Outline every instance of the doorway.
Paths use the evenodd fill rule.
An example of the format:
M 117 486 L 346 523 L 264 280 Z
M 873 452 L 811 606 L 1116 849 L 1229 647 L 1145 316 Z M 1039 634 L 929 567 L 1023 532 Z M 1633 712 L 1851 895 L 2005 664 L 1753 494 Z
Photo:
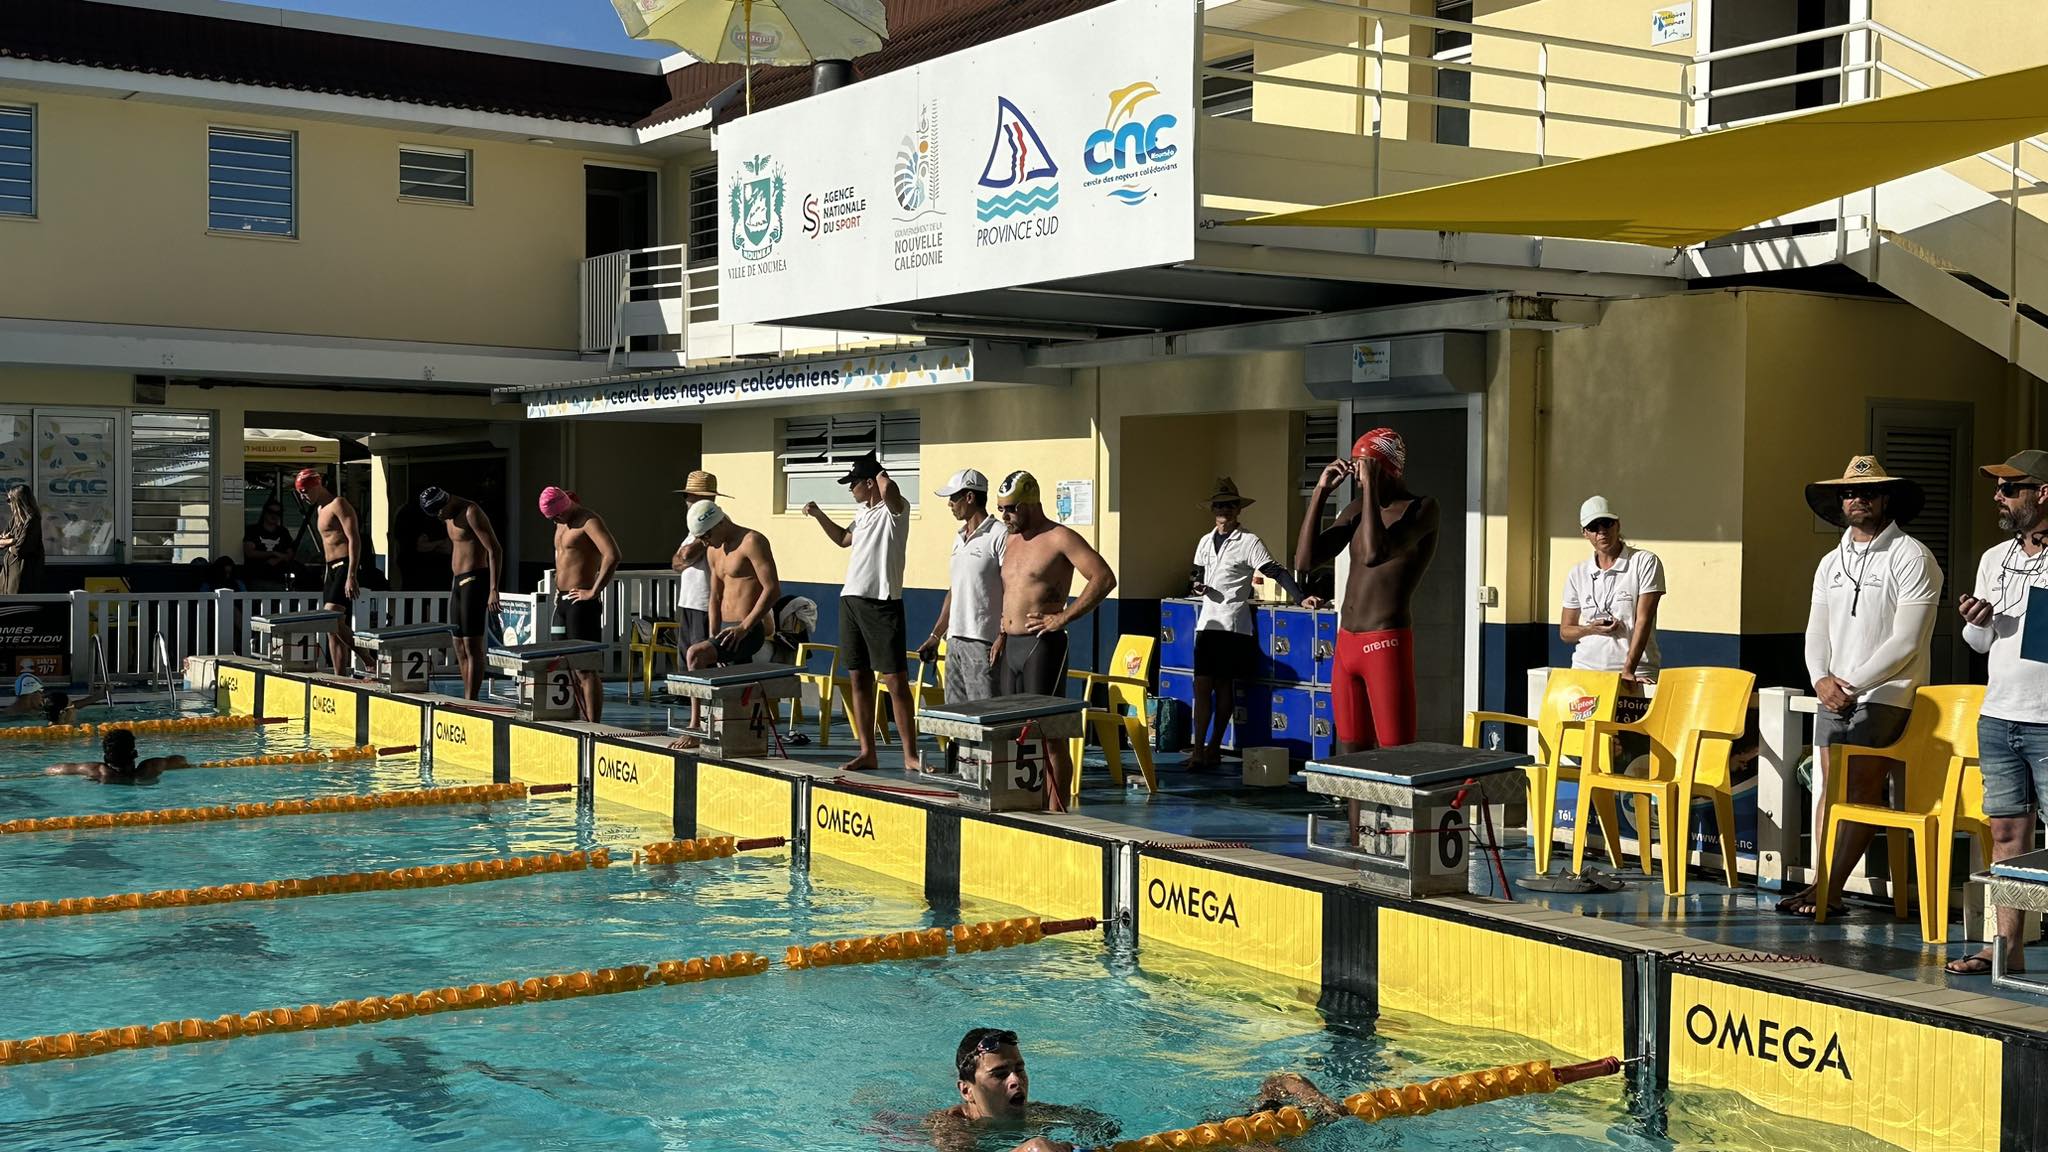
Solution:
M 645 169 L 586 164 L 586 258 L 621 251 L 645 249 L 658 245 L 658 172 Z
M 1342 443 L 1348 446 L 1364 433 L 1384 425 L 1402 435 L 1408 448 L 1407 475 L 1411 491 L 1436 498 L 1440 509 L 1440 530 L 1435 555 L 1416 592 L 1412 608 L 1417 696 L 1417 737 L 1424 742 L 1461 743 L 1464 711 L 1477 706 L 1479 609 L 1472 591 L 1482 552 L 1478 467 L 1484 452 L 1475 439 L 1483 430 L 1481 396 L 1471 395 L 1456 398 L 1403 400 L 1362 399 L 1347 402 L 1340 422 L 1350 430 Z

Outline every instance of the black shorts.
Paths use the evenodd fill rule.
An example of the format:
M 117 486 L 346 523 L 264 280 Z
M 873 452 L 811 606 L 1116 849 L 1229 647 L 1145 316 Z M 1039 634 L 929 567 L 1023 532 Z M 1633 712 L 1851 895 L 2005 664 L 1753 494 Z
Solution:
M 564 596 L 558 596 L 555 606 L 556 617 L 563 627 L 566 640 L 597 641 L 602 640 L 603 604 L 601 597 L 587 600 L 571 600 Z
M 1196 633 L 1194 649 L 1193 671 L 1196 676 L 1222 680 L 1250 679 L 1256 676 L 1258 669 L 1256 640 L 1253 636 L 1221 629 L 1204 629 Z
M 1064 631 L 1027 635 L 1011 635 L 1007 637 L 997 676 L 996 692 L 998 696 L 1025 694 L 1051 696 L 1063 695 L 1069 651 L 1069 639 Z
M 699 609 L 678 608 L 676 616 L 680 634 L 679 647 L 685 653 L 696 644 L 710 640 L 708 611 Z
M 352 606 L 352 599 L 347 595 L 348 567 L 348 560 L 337 560 L 326 563 L 323 587 L 323 605 L 330 608 L 340 608 L 346 610 Z
M 871 671 L 881 676 L 906 672 L 906 621 L 903 601 L 844 596 L 840 600 L 839 645 L 839 665 L 845 671 Z
M 455 576 L 451 587 L 450 622 L 458 638 L 482 637 L 486 635 L 489 614 L 488 605 L 490 587 L 487 571 L 474 571 Z
M 766 643 L 766 632 L 758 626 L 750 630 L 736 634 L 729 641 L 717 639 L 712 641 L 717 653 L 717 661 L 720 666 L 727 666 L 750 663 Z

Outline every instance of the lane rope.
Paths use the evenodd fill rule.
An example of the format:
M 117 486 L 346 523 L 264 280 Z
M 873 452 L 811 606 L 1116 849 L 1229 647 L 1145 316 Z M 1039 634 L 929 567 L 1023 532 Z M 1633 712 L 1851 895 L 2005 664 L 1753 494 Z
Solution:
M 123 721 L 90 722 L 64 725 L 0 727 L 0 740 L 28 742 L 52 742 L 90 739 L 116 729 L 126 729 L 137 734 L 166 734 L 207 732 L 244 729 L 289 722 L 289 717 L 203 716 Z
M 393 808 L 440 806 L 519 799 L 572 787 L 568 785 L 532 786 L 516 782 L 509 783 L 303 798 L 288 798 L 275 801 L 20 819 L 0 823 L 0 836 L 50 831 L 152 826 L 378 810 Z

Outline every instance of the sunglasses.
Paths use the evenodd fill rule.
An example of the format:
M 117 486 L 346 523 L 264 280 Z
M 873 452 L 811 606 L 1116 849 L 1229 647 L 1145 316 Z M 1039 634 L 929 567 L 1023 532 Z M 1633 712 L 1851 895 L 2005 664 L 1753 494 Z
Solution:
M 1996 486 L 1998 493 L 2007 498 L 2014 498 L 2024 492 L 2040 489 L 2043 485 L 2040 481 L 2001 481 Z
M 1238 511 L 1242 505 L 1237 502 L 1216 502 L 1211 505 L 1212 512 L 1222 513 Z
M 1583 526 L 1582 531 L 1595 534 L 1607 532 L 1615 528 L 1618 522 L 1610 518 L 1602 518 L 1591 522 Z
M 1842 501 L 1857 500 L 1870 500 L 1880 498 L 1886 495 L 1885 491 L 1880 487 L 1849 486 L 1841 489 L 1839 494 Z
M 1014 504 L 1002 504 L 997 506 L 998 514 L 1004 516 L 1009 516 L 1015 514 L 1019 511 L 1020 505 Z

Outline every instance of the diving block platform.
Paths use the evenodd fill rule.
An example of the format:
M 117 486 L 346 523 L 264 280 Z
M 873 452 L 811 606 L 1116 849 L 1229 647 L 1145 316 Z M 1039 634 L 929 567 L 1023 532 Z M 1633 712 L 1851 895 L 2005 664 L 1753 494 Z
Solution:
M 249 624 L 262 646 L 262 658 L 273 664 L 278 672 L 319 672 L 327 648 L 326 639 L 343 619 L 343 613 L 332 610 L 314 610 L 252 617 Z
M 357 647 L 374 654 L 377 677 L 393 692 L 424 693 L 428 691 L 429 676 L 441 656 L 452 649 L 454 633 L 452 626 L 444 624 L 421 624 L 360 632 L 355 635 Z
M 788 665 L 758 662 L 671 674 L 665 678 L 670 695 L 701 702 L 701 728 L 693 730 L 676 724 L 675 709 L 669 709 L 668 732 L 696 738 L 704 754 L 721 758 L 765 756 L 775 737 L 778 707 L 782 701 L 796 697 L 799 691 L 798 669 Z
M 564 641 L 515 646 L 488 647 L 485 660 L 493 671 L 515 679 L 517 686 L 516 709 L 521 718 L 531 720 L 575 719 L 578 715 L 574 672 L 599 670 L 610 646 L 596 641 Z
M 920 732 L 953 741 L 953 771 L 922 771 L 926 779 L 958 791 L 963 801 L 984 811 L 1042 810 L 1045 805 L 1045 782 L 1050 741 L 1070 741 L 1083 735 L 1085 701 L 1077 698 L 1025 694 L 1005 696 L 923 710 L 916 715 Z
M 1418 897 L 1468 892 L 1472 828 L 1466 810 L 1524 800 L 1528 786 L 1521 768 L 1533 760 L 1526 754 L 1433 743 L 1419 743 L 1312 760 L 1304 769 L 1308 792 L 1349 800 L 1346 819 L 1310 814 L 1306 842 L 1312 851 L 1337 856 L 1360 868 L 1362 885 L 1399 896 Z

